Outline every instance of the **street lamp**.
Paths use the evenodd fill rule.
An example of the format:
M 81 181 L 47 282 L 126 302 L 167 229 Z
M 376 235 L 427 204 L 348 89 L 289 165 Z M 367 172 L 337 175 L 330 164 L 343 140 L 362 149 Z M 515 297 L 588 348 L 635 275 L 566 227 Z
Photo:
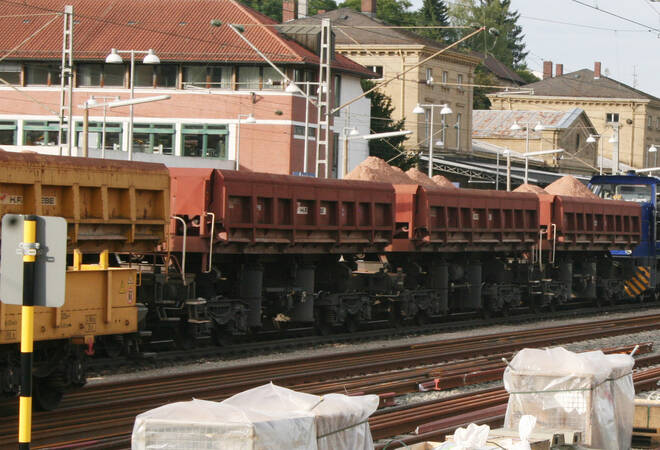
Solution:
M 518 131 L 524 129 L 526 130 L 526 139 L 525 154 L 527 155 L 529 152 L 529 130 L 531 123 L 526 123 L 521 126 L 515 120 L 513 124 L 510 128 L 511 131 Z M 527 184 L 528 180 L 527 173 L 528 175 L 528 159 L 525 155 L 525 168 L 524 183 Z M 534 131 L 540 132 L 546 128 L 538 121 L 534 127 Z
M 586 139 L 586 143 L 590 144 L 598 142 L 600 140 L 600 149 L 597 148 L 599 163 L 599 175 L 603 175 L 603 144 L 601 139 L 601 136 L 597 134 L 590 134 L 588 138 Z
M 444 147 L 446 142 L 445 135 L 446 126 L 445 125 L 445 116 L 453 113 L 452 109 L 446 104 L 417 104 L 412 112 L 415 114 L 425 114 L 425 108 L 430 108 L 430 123 L 428 137 L 429 156 L 428 173 L 429 178 L 433 176 L 432 170 L 433 168 L 433 146 L 438 145 Z M 435 107 L 441 107 L 440 113 L 442 117 L 442 140 L 434 143 L 433 141 L 434 135 L 433 131 L 434 121 L 434 111 Z
M 359 136 L 359 131 L 354 127 L 345 127 L 342 129 L 343 145 L 343 155 L 342 159 L 343 163 L 342 172 L 342 178 L 345 178 L 348 172 L 348 163 L 349 161 L 348 156 L 349 144 L 348 146 L 349 136 Z
M 241 120 L 244 116 L 245 119 L 242 122 L 246 124 L 252 124 L 256 123 L 256 120 L 251 113 L 249 114 L 239 114 L 237 120 L 236 148 L 235 170 L 240 170 L 240 130 Z
M 130 54 L 130 99 L 134 99 L 134 92 L 135 54 L 146 54 L 142 61 L 144 64 L 154 65 L 156 64 L 160 64 L 160 58 L 155 54 L 153 48 L 146 51 L 126 50 L 118 50 L 112 47 L 110 54 L 106 57 L 105 62 L 108 64 L 123 64 L 123 59 L 119 53 L 126 53 Z M 134 111 L 133 104 L 130 104 L 128 142 L 128 161 L 132 160 L 133 146 L 133 127 Z
M 657 165 L 657 148 L 653 144 L 648 148 L 647 155 L 647 167 L 649 167 L 648 155 L 651 153 L 655 154 L 654 155 L 654 163 L 653 167 L 656 167 Z

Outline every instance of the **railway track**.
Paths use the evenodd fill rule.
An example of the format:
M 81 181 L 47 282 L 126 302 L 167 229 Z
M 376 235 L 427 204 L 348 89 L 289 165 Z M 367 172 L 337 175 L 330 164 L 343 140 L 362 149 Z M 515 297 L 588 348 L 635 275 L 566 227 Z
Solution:
M 473 314 L 464 314 L 452 315 L 439 322 L 420 326 L 408 326 L 396 328 L 386 328 L 370 329 L 349 333 L 342 333 L 325 336 L 313 335 L 312 330 L 300 330 L 296 337 L 277 337 L 274 333 L 255 337 L 253 342 L 236 343 L 220 347 L 210 346 L 189 349 L 165 350 L 147 353 L 143 356 L 131 357 L 96 357 L 88 361 L 89 376 L 94 376 L 138 369 L 166 367 L 188 361 L 220 359 L 243 358 L 247 355 L 262 355 L 274 352 L 285 352 L 325 345 L 367 342 L 379 339 L 388 339 L 444 333 L 497 325 L 507 325 L 537 322 L 541 320 L 556 320 L 595 316 L 601 316 L 607 313 L 638 311 L 660 306 L 660 302 L 646 302 L 644 303 L 629 303 L 610 306 L 605 310 L 598 307 L 571 308 L 557 311 L 547 311 L 540 313 L 523 313 L 507 317 L 475 318 Z
M 605 320 L 584 324 L 575 324 L 516 332 L 500 333 L 468 338 L 446 340 L 414 345 L 396 346 L 385 349 L 351 352 L 212 370 L 183 375 L 155 377 L 134 382 L 110 383 L 90 387 L 70 395 L 64 400 L 60 411 L 35 413 L 33 424 L 33 436 L 34 448 L 76 448 L 124 448 L 129 446 L 134 415 L 165 403 L 188 400 L 192 397 L 214 400 L 221 400 L 238 392 L 270 381 L 305 392 L 322 393 L 337 391 L 353 393 L 398 393 L 414 391 L 418 383 L 427 381 L 442 372 L 460 377 L 461 371 L 475 371 L 465 359 L 472 358 L 478 366 L 488 361 L 493 362 L 523 347 L 544 346 L 660 328 L 660 315 L 654 314 L 634 318 Z M 13 413 L 16 401 L 0 405 L 8 413 L 0 428 L 0 446 L 9 446 L 15 441 L 16 419 Z

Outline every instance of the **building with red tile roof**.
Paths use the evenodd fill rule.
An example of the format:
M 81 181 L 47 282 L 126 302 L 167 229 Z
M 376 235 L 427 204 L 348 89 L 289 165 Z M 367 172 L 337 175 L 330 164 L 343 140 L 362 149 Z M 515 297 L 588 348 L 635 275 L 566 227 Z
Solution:
M 314 171 L 316 109 L 311 104 L 306 122 L 304 95 L 286 92 L 286 80 L 229 26 L 235 24 L 245 38 L 293 80 L 313 82 L 317 79 L 319 58 L 315 49 L 307 47 L 279 31 L 273 20 L 233 0 L 118 0 L 104 1 L 82 0 L 4 1 L 0 27 L 0 77 L 7 82 L 0 89 L 3 100 L 0 110 L 0 146 L 46 146 L 57 141 L 60 92 L 63 25 L 61 15 L 66 5 L 73 5 L 73 114 L 76 125 L 73 145 L 80 149 L 83 110 L 80 106 L 93 96 L 98 101 L 130 98 L 130 55 L 123 50 L 145 51 L 152 48 L 161 64 L 142 64 L 143 53 L 136 53 L 134 79 L 136 97 L 167 94 L 170 100 L 135 105 L 133 144 L 136 159 L 175 161 L 173 165 L 194 165 L 231 166 L 236 156 L 238 117 L 253 116 L 257 122 L 240 126 L 240 167 L 248 170 L 286 173 Z M 128 145 L 128 107 L 107 109 L 103 127 L 103 107 L 90 109 L 90 148 L 92 156 L 101 145 L 103 128 L 108 157 L 125 157 L 110 149 L 125 150 Z M 335 106 L 361 93 L 360 79 L 374 77 L 374 73 L 344 56 L 336 53 L 331 62 L 333 80 L 330 87 Z M 369 100 L 362 99 L 351 106 L 350 123 L 362 134 L 369 134 Z M 310 123 L 308 140 L 309 166 L 302 168 L 305 124 Z M 124 64 L 105 64 L 105 58 L 113 48 L 119 49 Z M 349 149 L 366 157 L 366 143 L 355 141 Z M 334 129 L 330 149 L 342 148 L 338 142 L 341 129 Z M 330 158 L 336 174 L 340 158 L 334 151 Z M 348 124 L 348 111 L 340 111 L 342 127 Z M 167 158 L 167 155 L 192 157 L 197 160 Z

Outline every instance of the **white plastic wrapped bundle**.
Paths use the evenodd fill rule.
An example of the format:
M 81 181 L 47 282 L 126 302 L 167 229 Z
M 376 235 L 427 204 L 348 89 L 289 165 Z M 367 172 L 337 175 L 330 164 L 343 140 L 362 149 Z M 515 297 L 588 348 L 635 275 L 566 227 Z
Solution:
M 627 355 L 606 355 L 601 352 L 574 353 L 561 348 L 552 348 L 547 350 L 524 349 L 514 357 L 504 374 L 504 386 L 510 394 L 505 421 L 505 428 L 516 428 L 522 415 L 529 414 L 537 417 L 537 427 L 542 430 L 555 430 L 559 429 L 582 431 L 585 443 L 598 448 L 617 450 L 630 447 L 634 409 L 634 391 L 631 372 L 634 362 L 633 358 Z
M 220 403 L 198 400 L 176 403 L 151 410 L 137 416 L 133 431 L 132 448 L 137 450 L 158 449 L 170 450 L 227 449 L 231 450 L 278 449 L 367 450 L 374 447 L 367 419 L 378 407 L 378 397 L 374 395 L 353 397 L 337 394 L 330 394 L 322 397 L 298 392 L 268 384 L 238 394 Z

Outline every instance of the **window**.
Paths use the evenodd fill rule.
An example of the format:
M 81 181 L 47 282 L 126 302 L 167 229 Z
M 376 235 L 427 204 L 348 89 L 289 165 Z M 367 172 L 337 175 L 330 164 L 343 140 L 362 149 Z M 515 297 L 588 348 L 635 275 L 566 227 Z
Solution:
M 20 85 L 21 79 L 21 65 L 16 63 L 0 63 L 0 78 L 4 79 L 7 82 L 14 85 Z
M 448 82 L 448 73 L 447 71 L 443 71 L 442 74 L 442 83 L 445 84 Z
M 656 129 L 660 129 L 660 117 L 659 117 L 657 118 L 656 119 Z
M 371 65 L 373 66 L 367 66 L 367 68 L 376 73 L 379 75 L 379 78 L 383 78 L 383 66 Z
M 17 127 L 16 122 L 12 121 L 0 121 L 0 145 L 16 145 L 16 133 Z
M 334 84 L 333 82 L 333 87 L 334 103 L 333 108 L 336 108 L 341 105 L 341 76 L 336 74 L 333 78 Z M 336 116 L 340 116 L 340 111 L 336 111 L 334 115 Z
M 124 76 L 125 66 L 113 64 L 86 64 L 79 64 L 77 68 L 77 80 L 78 86 L 123 86 L 124 82 Z
M 227 149 L 226 140 L 228 131 L 226 125 L 187 124 L 182 126 L 182 151 L 183 156 L 187 156 L 209 158 L 227 159 Z
M 283 84 L 283 79 L 281 75 L 272 67 L 263 67 L 263 90 L 282 90 Z M 281 68 L 280 70 L 284 72 Z
M 59 122 L 31 121 L 25 121 L 23 129 L 23 145 L 58 145 Z M 65 141 L 66 139 L 66 132 L 65 134 Z
M 58 65 L 52 64 L 36 64 L 30 63 L 25 66 L 26 81 L 25 79 L 26 85 L 36 85 L 55 86 L 60 84 L 60 70 Z
M 617 113 L 607 113 L 606 116 L 606 122 L 611 123 L 618 123 L 619 121 L 619 114 Z
M 293 127 L 293 137 L 299 139 L 304 139 L 305 133 L 305 126 L 295 125 Z M 308 129 L 308 140 L 315 140 L 315 138 L 316 128 L 310 126 Z
M 148 153 L 160 153 L 170 155 L 174 153 L 174 146 L 175 126 L 171 124 L 135 124 L 133 131 L 133 149 L 135 152 Z
M 431 68 L 426 68 L 426 83 L 431 86 L 433 82 L 433 69 Z
M 173 64 L 160 64 L 158 65 L 153 65 L 154 72 L 156 81 L 156 87 L 167 88 L 177 88 L 177 79 L 178 69 L 177 65 Z
M 238 83 L 238 89 L 243 90 L 259 90 L 260 86 L 260 68 L 256 66 L 239 66 L 238 69 L 238 75 L 237 79 Z
M 122 123 L 105 123 L 105 149 L 110 150 L 120 150 L 122 141 Z M 88 125 L 88 148 L 101 149 L 103 145 L 103 122 L 90 122 Z M 82 134 L 83 128 L 83 122 L 76 122 L 76 141 L 78 147 L 82 147 L 83 138 Z
M 154 84 L 154 77 L 153 66 L 151 65 L 136 64 L 134 70 L 134 87 L 144 87 L 153 88 Z
M 463 81 L 463 76 L 462 74 L 458 74 L 457 77 L 457 82 L 458 88 L 461 92 L 463 89 L 462 85 Z
M 184 85 L 190 85 L 208 88 L 231 89 L 232 77 L 232 66 L 214 66 L 188 65 L 183 67 L 183 72 L 182 76 Z
M 316 79 L 315 74 L 316 72 L 311 70 L 295 69 L 294 70 L 294 82 L 314 82 Z M 310 91 L 311 93 L 311 88 Z
M 103 65 L 101 64 L 80 64 L 78 67 L 78 86 L 101 86 L 101 84 Z
M 647 127 L 648 129 L 652 129 L 653 123 L 653 117 L 651 116 L 647 116 Z
M 578 133 L 576 133 L 576 143 L 575 145 L 576 151 L 579 150 L 580 146 L 580 134 Z

